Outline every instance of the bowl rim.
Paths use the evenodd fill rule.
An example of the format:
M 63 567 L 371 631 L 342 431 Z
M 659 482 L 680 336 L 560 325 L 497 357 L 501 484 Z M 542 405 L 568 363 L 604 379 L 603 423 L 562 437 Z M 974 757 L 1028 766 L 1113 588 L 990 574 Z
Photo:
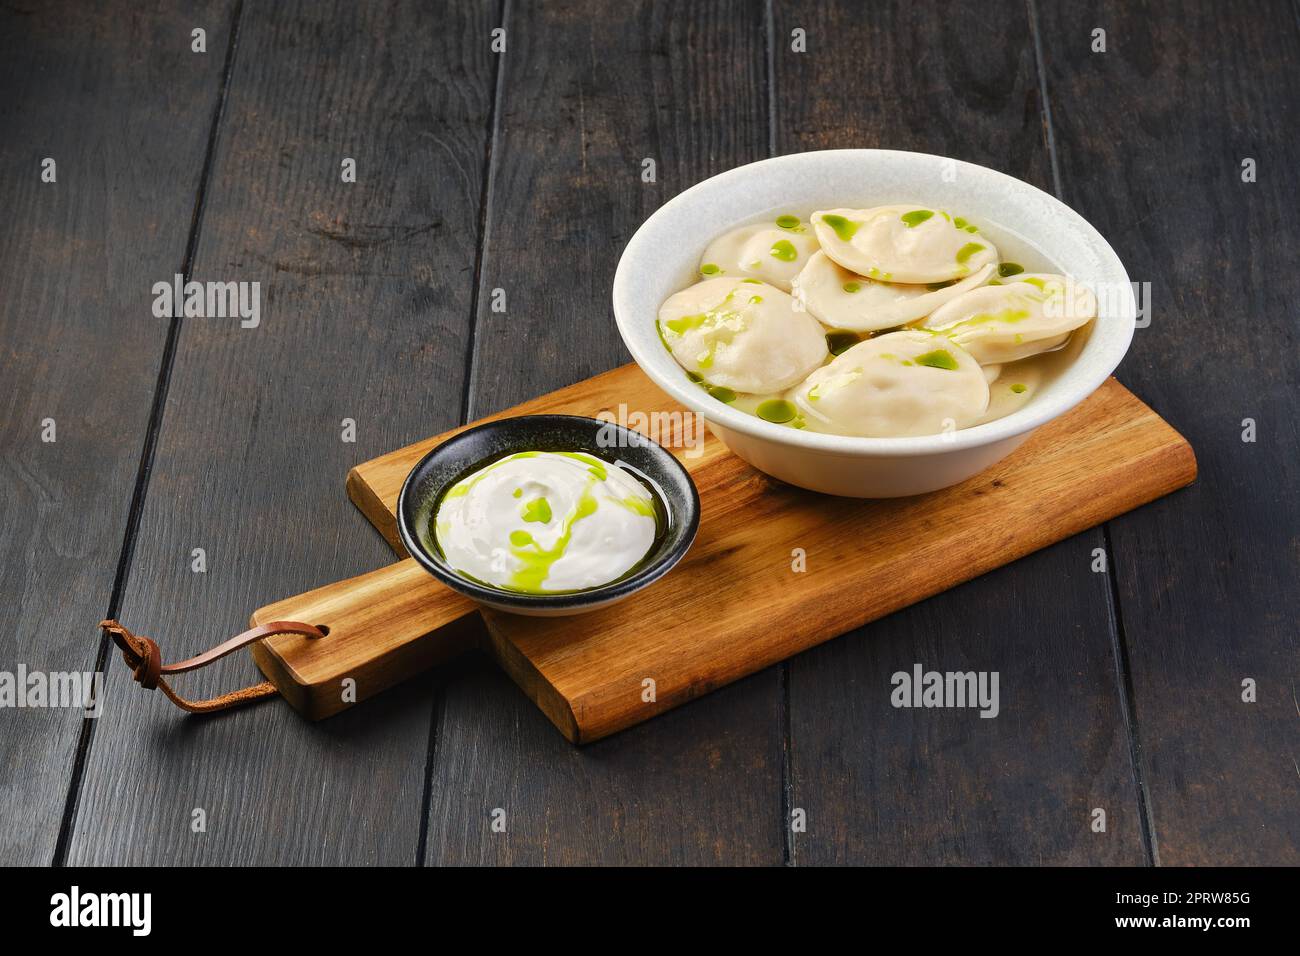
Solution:
M 404 479 L 398 498 L 396 512 L 399 539 L 409 554 L 421 567 L 447 586 L 481 603 L 492 606 L 560 610 L 607 604 L 628 596 L 661 578 L 687 554 L 698 534 L 701 506 L 697 487 L 689 472 L 676 456 L 653 440 L 620 424 L 577 415 L 547 413 L 543 414 L 505 416 L 468 427 L 440 443 L 423 455 Z M 670 520 L 676 520 L 684 528 L 678 540 L 652 561 L 633 573 L 599 586 L 577 591 L 535 594 L 498 588 L 468 579 L 431 555 L 411 525 L 420 502 L 412 500 L 418 485 L 430 462 L 454 449 L 456 445 L 480 433 L 510 427 L 541 428 L 557 420 L 599 428 L 614 428 L 621 439 L 628 439 L 650 449 L 650 455 L 664 467 L 680 474 L 689 493 L 682 508 L 670 508 Z M 660 495 L 667 499 L 667 492 L 659 491 Z M 665 500 L 665 507 L 675 504 Z
M 985 446 L 1029 432 L 1075 407 L 1104 383 L 1127 353 L 1136 327 L 1136 306 L 1129 277 L 1117 254 L 1100 232 L 1078 213 L 1052 195 L 1027 182 L 988 167 L 936 154 L 890 149 L 856 148 L 806 151 L 764 159 L 728 170 L 695 184 L 663 204 L 642 223 L 621 253 L 612 287 L 613 312 L 621 338 L 639 367 L 674 399 L 712 423 L 749 436 L 814 452 L 845 455 L 920 456 Z M 864 437 L 840 435 L 788 428 L 739 411 L 710 398 L 682 375 L 670 377 L 659 370 L 632 330 L 637 305 L 630 286 L 639 261 L 653 253 L 651 225 L 717 187 L 780 166 L 816 163 L 832 157 L 860 159 L 865 162 L 884 157 L 907 157 L 946 162 L 1003 180 L 1014 189 L 1031 191 L 1069 226 L 1083 233 L 1109 261 L 1104 264 L 1123 278 L 1120 306 L 1110 324 L 1124 323 L 1123 329 L 1111 329 L 1090 375 L 1056 397 L 1031 402 L 1002 418 L 956 431 L 933 435 L 901 437 Z

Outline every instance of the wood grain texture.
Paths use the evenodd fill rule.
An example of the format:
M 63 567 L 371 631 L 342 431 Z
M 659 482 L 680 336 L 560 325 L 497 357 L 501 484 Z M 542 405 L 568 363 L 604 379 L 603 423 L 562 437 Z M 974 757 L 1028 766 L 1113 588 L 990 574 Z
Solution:
M 760 1 L 511 4 L 502 90 L 468 417 L 474 419 L 629 361 L 610 313 L 610 285 L 620 249 L 647 215 L 675 193 L 710 175 L 764 156 L 766 151 L 763 8 Z M 426 861 L 430 863 L 781 863 L 779 694 L 772 674 L 737 684 L 677 718 L 575 752 L 499 669 L 482 663 L 466 665 L 473 680 L 448 681 L 440 706 L 433 755 Z M 491 312 L 492 289 L 504 289 L 507 312 Z M 491 831 L 491 811 L 506 813 L 506 833 Z M 655 182 L 642 182 L 644 159 L 655 161 Z
M 792 856 L 796 863 L 961 864 L 984 863 L 1143 863 L 1139 799 L 1117 671 L 1107 579 L 1091 571 L 1093 549 L 1104 546 L 1103 533 L 1096 529 L 793 661 L 789 675 L 790 805 L 807 813 L 808 832 L 792 835 Z M 933 152 L 990 166 L 1051 191 L 1051 178 L 1038 100 L 1034 50 L 1024 5 L 1007 0 L 982 6 L 874 2 L 869 10 L 848 2 L 780 3 L 775 9 L 775 140 L 779 152 L 838 147 L 885 147 Z M 997 720 L 980 720 L 967 711 L 893 709 L 887 704 L 892 674 L 920 662 L 929 670 L 1000 671 L 1005 710 Z M 1107 834 L 1091 833 L 1089 812 L 1099 805 L 1110 815 Z M 806 31 L 807 53 L 793 53 L 789 37 L 795 27 Z M 994 549 L 1002 534 L 997 521 L 976 534 Z
M 854 501 L 813 494 L 770 479 L 741 462 L 708 433 L 704 446 L 675 448 L 701 494 L 701 530 L 691 551 L 664 579 L 618 605 L 574 618 L 531 618 L 484 609 L 493 657 L 569 739 L 582 744 L 613 734 L 843 633 L 1028 554 L 1191 482 L 1196 458 L 1179 435 L 1112 378 L 1082 405 L 1040 429 L 1010 457 L 966 483 L 928 495 L 887 501 Z M 448 636 L 441 630 L 477 614 L 475 607 L 407 561 L 262 608 L 252 621 L 303 620 L 329 627 L 326 638 L 311 640 L 293 634 L 270 638 L 258 651 L 265 671 L 309 717 L 326 716 L 340 709 L 339 682 L 352 677 L 363 697 L 464 648 L 465 627 Z M 552 411 L 596 417 L 620 403 L 682 420 L 684 409 L 667 397 L 633 364 L 512 409 L 512 415 Z M 354 469 L 356 484 L 373 475 L 383 483 L 362 499 L 382 501 L 375 524 L 392 522 L 398 490 L 388 481 L 455 431 Z M 803 549 L 811 571 L 798 572 L 790 559 L 795 547 Z M 642 699 L 647 677 L 657 684 L 654 702 Z M 997 515 L 997 536 L 988 536 L 991 515 Z
M 151 314 L 152 283 L 180 269 L 208 139 L 209 121 L 219 94 L 230 3 L 141 4 L 133 17 L 104 6 L 53 2 L 6 5 L 0 12 L 0 198 L 6 226 L 0 232 L 0 566 L 0 671 L 94 671 L 99 635 L 94 625 L 109 605 L 168 325 Z M 52 862 L 83 722 L 80 709 L 5 709 L 0 712 L 0 862 L 10 865 Z M 208 27 L 211 54 L 197 57 L 189 49 L 189 32 L 196 23 Z M 41 182 L 42 160 L 55 160 L 57 182 Z M 42 442 L 42 421 L 54 419 L 56 442 Z M 131 103 L 129 124 L 117 111 Z
M 259 609 L 251 615 L 253 626 L 279 620 L 313 621 L 328 628 L 328 634 L 311 642 L 281 639 L 296 635 L 280 635 L 251 645 L 252 655 L 261 670 L 299 712 L 313 721 L 335 715 L 432 667 L 452 659 L 473 648 L 482 632 L 477 605 L 436 581 L 411 558 Z
M 1294 608 L 1300 571 L 1296 341 L 1300 281 L 1295 268 L 1300 227 L 1294 214 L 1300 39 L 1295 6 L 1281 1 L 1240 6 L 1191 1 L 1180 5 L 1042 4 L 1039 15 L 1064 195 L 1107 236 L 1136 281 L 1150 282 L 1151 327 L 1139 329 L 1121 376 L 1190 437 L 1201 459 L 1202 479 L 1188 493 L 1112 523 L 1112 540 L 1141 756 L 1161 864 L 1300 864 L 1300 707 L 1300 659 Z M 1108 52 L 1091 52 L 1091 32 L 1106 29 Z M 1258 702 L 1242 702 L 1243 680 L 1257 681 Z M 1257 182 L 1241 180 L 1246 157 L 1257 163 Z M 1257 423 L 1256 441 L 1242 442 L 1247 418 Z
M 244 627 L 249 609 L 268 600 L 378 566 L 392 556 L 339 496 L 339 481 L 351 465 L 417 433 L 455 425 L 461 397 L 493 70 L 488 44 L 494 17 L 486 4 L 302 2 L 246 5 L 195 270 L 196 279 L 261 281 L 263 317 L 256 330 L 222 319 L 184 319 L 153 476 L 122 616 L 158 640 L 166 655 L 184 656 Z M 375 711 L 312 726 L 282 705 L 260 705 L 208 720 L 186 720 L 160 698 L 143 694 L 116 663 L 108 672 L 109 704 L 90 756 L 71 860 L 78 863 L 411 863 L 418 846 L 430 712 L 430 680 L 413 682 L 375 702 Z M 249 684 L 257 670 L 240 654 L 182 680 L 177 689 L 198 695 Z M 207 573 L 191 573 L 191 549 L 206 548 Z M 357 182 L 341 182 L 342 158 L 357 159 Z M 356 421 L 356 443 L 340 441 L 344 418 Z M 190 831 L 195 808 L 206 811 L 206 833 Z

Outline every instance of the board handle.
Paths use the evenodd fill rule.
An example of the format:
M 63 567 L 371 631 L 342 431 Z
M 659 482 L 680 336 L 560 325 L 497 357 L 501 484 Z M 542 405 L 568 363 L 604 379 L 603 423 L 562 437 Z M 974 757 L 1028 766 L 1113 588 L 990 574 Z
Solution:
M 280 601 L 253 612 L 253 625 L 286 619 L 313 621 L 328 638 L 318 642 L 296 635 L 281 635 L 251 645 L 253 656 L 260 669 L 293 706 L 313 720 L 333 715 L 414 675 L 476 647 L 486 637 L 477 604 L 437 581 L 410 558 L 383 568 Z

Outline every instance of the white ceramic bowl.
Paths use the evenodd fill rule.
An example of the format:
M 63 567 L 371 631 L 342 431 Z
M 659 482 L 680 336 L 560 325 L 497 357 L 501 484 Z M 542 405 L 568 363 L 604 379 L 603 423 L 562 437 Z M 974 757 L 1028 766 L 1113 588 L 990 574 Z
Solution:
M 633 236 L 620 259 L 613 285 L 613 308 L 620 333 L 636 362 L 670 396 L 702 416 L 726 447 L 758 469 L 791 484 L 830 494 L 868 498 L 905 496 L 936 490 L 967 479 L 1011 453 L 1038 427 L 1072 408 L 1097 389 L 1118 365 L 1130 345 L 1137 313 L 1129 277 L 1117 256 L 1098 231 L 1067 206 L 1031 185 L 987 168 L 934 155 L 891 150 L 857 149 L 812 152 L 767 159 L 723 173 L 686 190 L 656 211 Z M 1047 381 L 1023 408 L 995 421 L 941 435 L 899 438 L 861 438 L 816 433 L 770 423 L 716 401 L 690 381 L 659 340 L 655 324 L 659 307 L 668 296 L 698 280 L 699 257 L 710 240 L 731 228 L 791 211 L 803 216 L 817 209 L 911 203 L 952 211 L 976 223 L 999 247 L 1005 260 L 1041 259 L 1095 290 L 1100 312 L 1076 359 L 1059 375 Z

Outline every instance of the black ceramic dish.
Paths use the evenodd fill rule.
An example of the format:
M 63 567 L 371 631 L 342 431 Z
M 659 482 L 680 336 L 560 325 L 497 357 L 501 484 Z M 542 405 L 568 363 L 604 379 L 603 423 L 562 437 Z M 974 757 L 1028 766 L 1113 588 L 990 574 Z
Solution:
M 397 509 L 400 539 L 412 557 L 439 580 L 460 593 L 489 606 L 521 614 L 544 615 L 577 614 L 619 601 L 663 576 L 688 550 L 698 530 L 700 505 L 697 491 L 687 471 L 670 452 L 638 433 L 613 423 L 567 415 L 538 415 L 502 419 L 471 428 L 437 446 L 416 465 L 402 486 Z M 579 451 L 626 467 L 654 492 L 664 525 L 651 552 L 627 575 L 607 584 L 583 591 L 549 594 L 520 593 L 489 586 L 462 576 L 448 564 L 435 543 L 431 519 L 444 492 L 471 472 L 495 460 L 523 451 Z

